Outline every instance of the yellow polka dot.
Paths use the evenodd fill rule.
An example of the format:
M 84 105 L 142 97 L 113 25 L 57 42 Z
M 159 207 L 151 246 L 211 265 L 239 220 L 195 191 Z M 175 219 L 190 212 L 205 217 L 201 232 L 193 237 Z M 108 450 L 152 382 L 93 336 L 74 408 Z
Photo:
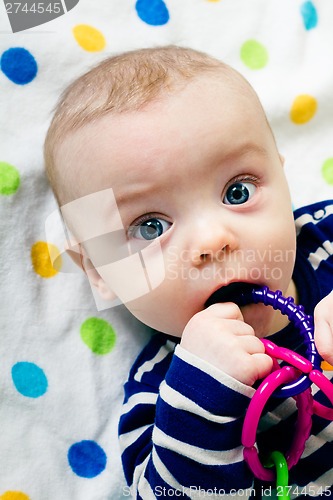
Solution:
M 36 273 L 45 278 L 49 278 L 55 276 L 61 268 L 62 264 L 62 260 L 59 249 L 55 245 L 45 242 L 38 241 L 34 244 L 31 250 L 31 256 L 33 267 Z M 51 264 L 54 263 L 54 266 Z
M 98 30 L 88 25 L 78 25 L 73 28 L 74 39 L 75 38 L 77 42 L 84 50 L 94 52 L 102 51 L 106 44 L 105 39 L 102 33 Z
M 8 491 L 1 495 L 0 500 L 30 500 L 30 498 L 25 494 L 21 492 L 17 491 Z
M 311 120 L 315 114 L 317 110 L 317 101 L 313 96 L 304 94 L 306 95 L 300 95 L 296 97 L 292 105 L 290 113 L 290 117 L 293 123 L 298 124 L 304 124 Z

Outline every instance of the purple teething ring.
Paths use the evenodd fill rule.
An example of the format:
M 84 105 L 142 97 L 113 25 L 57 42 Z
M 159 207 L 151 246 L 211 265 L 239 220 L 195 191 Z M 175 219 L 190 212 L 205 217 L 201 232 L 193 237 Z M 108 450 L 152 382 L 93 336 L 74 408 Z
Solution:
M 249 467 L 257 478 L 266 481 L 272 481 L 276 478 L 273 471 L 266 468 L 261 464 L 255 444 L 257 428 L 262 411 L 268 399 L 279 385 L 296 379 L 299 373 L 297 368 L 286 366 L 271 373 L 261 384 L 251 400 L 249 407 L 245 416 L 242 434 L 242 443 L 244 447 L 244 458 Z M 312 398 L 310 388 L 303 392 L 296 397 L 296 402 L 298 410 L 298 417 L 296 423 L 296 429 L 291 446 L 286 455 L 287 464 L 289 469 L 297 463 L 304 450 L 305 443 L 310 434 L 312 419 Z
M 298 328 L 300 333 L 303 338 L 306 345 L 306 351 L 305 356 L 311 363 L 314 369 L 321 371 L 320 367 L 322 359 L 316 348 L 314 340 L 314 326 L 313 317 L 304 313 L 304 307 L 300 305 L 296 305 L 292 297 L 285 298 L 280 290 L 273 292 L 268 289 L 269 288 L 265 286 L 261 288 L 254 288 L 251 293 L 251 298 L 248 294 L 240 299 L 244 304 L 254 302 L 272 306 L 275 310 L 279 309 L 282 314 L 287 315 L 290 321 L 294 323 L 295 327 Z M 307 389 L 312 383 L 306 374 L 300 376 L 294 381 L 287 384 L 274 392 L 273 396 L 282 397 L 290 397 L 299 394 Z

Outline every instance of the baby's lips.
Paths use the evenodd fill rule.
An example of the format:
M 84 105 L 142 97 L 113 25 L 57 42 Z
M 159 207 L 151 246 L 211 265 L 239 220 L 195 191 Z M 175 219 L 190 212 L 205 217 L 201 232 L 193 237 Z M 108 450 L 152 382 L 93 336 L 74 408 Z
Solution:
M 239 306 L 244 306 L 253 302 L 252 291 L 255 289 L 262 288 L 258 285 L 253 283 L 243 282 L 233 282 L 229 284 L 224 286 L 223 286 L 214 292 L 212 294 L 205 303 L 205 309 L 211 305 L 216 303 L 227 302 L 233 302 Z

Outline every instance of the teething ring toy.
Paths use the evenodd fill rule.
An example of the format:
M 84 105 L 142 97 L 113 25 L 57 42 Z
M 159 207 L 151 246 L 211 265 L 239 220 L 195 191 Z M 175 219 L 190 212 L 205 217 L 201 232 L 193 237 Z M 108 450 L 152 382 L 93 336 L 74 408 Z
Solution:
M 257 428 L 262 411 L 268 399 L 281 384 L 293 382 L 299 378 L 299 371 L 295 368 L 290 366 L 286 366 L 271 373 L 261 384 L 254 395 L 251 401 L 244 420 L 241 440 L 244 447 L 244 458 L 249 467 L 257 478 L 266 481 L 273 481 L 275 476 L 273 471 L 266 468 L 261 464 L 255 444 Z M 308 388 L 297 396 L 296 402 L 298 410 L 298 415 L 296 423 L 296 429 L 291 446 L 287 453 L 286 458 L 287 464 L 289 469 L 296 464 L 304 450 L 305 443 L 309 436 L 311 428 L 312 404 L 312 398 L 310 389 Z
M 304 372 L 309 378 L 310 384 L 314 383 L 317 385 L 333 404 L 333 386 L 329 380 L 318 370 L 312 370 L 311 362 L 300 355 L 290 350 L 276 345 L 267 339 L 261 339 L 261 340 L 265 347 L 265 352 L 271 356 L 273 360 L 280 359 L 287 362 L 296 368 Z M 329 408 L 315 401 L 313 404 L 313 413 L 329 420 L 333 420 L 333 408 Z M 272 366 L 276 369 L 280 368 L 277 362 Z M 293 383 L 291 382 L 288 387 L 293 387 Z M 299 380 L 298 378 L 295 383 Z
M 309 373 L 309 377 L 312 382 L 316 384 L 329 399 L 333 406 L 333 384 L 318 370 L 313 370 Z M 329 408 L 314 400 L 313 407 L 313 412 L 323 418 L 333 421 L 333 408 Z
M 273 451 L 269 456 L 265 467 L 270 467 L 275 466 L 276 472 L 276 484 L 277 496 L 283 500 L 291 500 L 288 491 L 288 470 L 287 463 L 283 454 L 277 451 Z
M 272 292 L 266 287 L 252 290 L 252 299 L 254 303 L 262 302 L 266 305 L 270 305 L 275 309 L 280 310 L 282 314 L 287 315 L 290 321 L 294 323 L 295 327 L 298 328 L 301 335 L 307 347 L 306 352 L 306 357 L 311 364 L 313 369 L 320 370 L 320 367 L 322 359 L 316 348 L 314 340 L 314 333 L 313 318 L 304 313 L 304 307 L 300 305 L 296 305 L 292 297 L 285 298 L 280 291 Z M 273 396 L 282 397 L 290 397 L 300 393 L 307 389 L 311 384 L 309 377 L 305 375 L 301 375 L 298 379 L 286 385 L 275 392 Z
M 266 481 L 274 481 L 274 472 L 266 468 L 261 464 L 255 444 L 257 428 L 261 414 L 268 399 L 271 395 L 282 397 L 295 397 L 298 411 L 295 432 L 291 446 L 286 455 L 286 464 L 288 470 L 297 463 L 304 450 L 306 441 L 310 434 L 312 422 L 312 413 L 333 421 L 333 408 L 329 408 L 313 400 L 311 394 L 310 385 L 314 382 L 328 398 L 333 406 L 333 385 L 323 374 L 320 367 L 322 358 L 317 351 L 314 341 L 314 331 L 313 318 L 304 314 L 304 307 L 295 305 L 291 297 L 285 299 L 280 291 L 272 292 L 266 287 L 260 289 L 254 288 L 250 295 L 244 293 L 240 299 L 243 305 L 252 302 L 262 302 L 266 305 L 271 305 L 274 309 L 278 309 L 290 319 L 299 330 L 307 347 L 306 352 L 307 359 L 300 355 L 283 347 L 279 347 L 267 339 L 260 339 L 265 347 L 265 352 L 273 358 L 273 372 L 265 378 L 257 390 L 252 399 L 245 417 L 242 432 L 242 443 L 244 447 L 244 460 L 257 478 Z M 280 368 L 277 358 L 292 365 Z M 281 389 L 277 388 L 286 383 Z M 300 371 L 304 373 L 299 376 Z

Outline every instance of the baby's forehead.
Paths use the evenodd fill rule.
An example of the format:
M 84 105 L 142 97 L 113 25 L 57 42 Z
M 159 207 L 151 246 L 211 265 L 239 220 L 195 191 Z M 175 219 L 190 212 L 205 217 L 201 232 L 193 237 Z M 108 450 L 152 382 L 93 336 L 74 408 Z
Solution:
M 176 88 L 172 85 L 153 101 L 148 103 L 139 110 L 123 112 L 110 112 L 84 124 L 75 130 L 68 132 L 56 151 L 56 160 L 62 179 L 62 188 L 67 202 L 83 195 L 88 194 L 91 182 L 98 185 L 98 179 L 103 180 L 104 172 L 94 161 L 94 151 L 99 155 L 102 148 L 108 149 L 107 154 L 110 155 L 110 151 L 120 151 L 123 143 L 123 148 L 131 149 L 131 143 L 126 137 L 140 136 L 143 121 L 150 119 L 154 126 L 150 128 L 151 141 L 154 142 L 159 133 L 158 126 L 163 116 L 170 108 L 175 101 L 184 102 L 189 111 L 196 99 L 205 102 L 205 97 L 213 92 L 220 97 L 218 106 L 230 100 L 230 95 L 235 101 L 239 101 L 243 104 L 237 108 L 237 113 L 240 114 L 240 109 L 251 108 L 263 115 L 267 121 L 260 102 L 255 92 L 250 85 L 241 75 L 230 68 L 229 73 L 221 75 L 219 71 L 195 78 L 191 82 Z M 114 165 L 111 160 L 107 167 L 111 178 Z M 110 129 L 109 136 L 105 135 L 105 130 Z M 216 107 L 216 113 L 221 112 L 221 108 Z M 184 99 L 185 94 L 191 98 Z M 137 126 L 137 132 L 132 132 Z M 171 121 L 173 116 L 169 112 Z M 149 137 L 145 144 L 149 143 Z M 174 120 L 180 118 L 176 116 Z

